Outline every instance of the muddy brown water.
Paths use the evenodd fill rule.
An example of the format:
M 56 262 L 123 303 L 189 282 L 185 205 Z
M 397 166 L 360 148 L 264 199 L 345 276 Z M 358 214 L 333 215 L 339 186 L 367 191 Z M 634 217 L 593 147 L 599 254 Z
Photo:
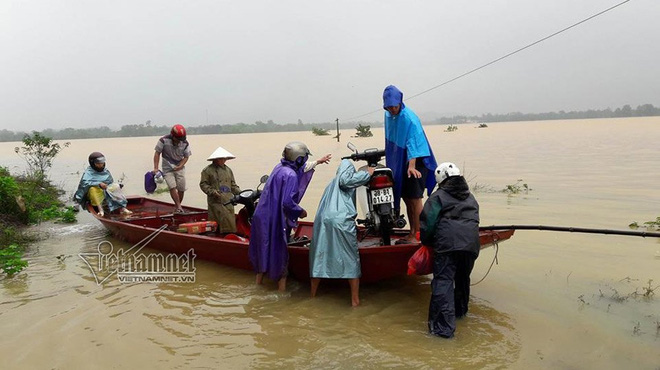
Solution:
M 362 307 L 351 309 L 348 285 L 323 286 L 316 299 L 309 299 L 309 285 L 292 280 L 286 293 L 278 293 L 273 283 L 255 286 L 253 273 L 196 260 L 196 283 L 122 284 L 114 278 L 99 286 L 78 254 L 94 252 L 100 242 L 109 241 L 122 248 L 131 247 L 111 238 L 91 216 L 82 212 L 76 225 L 43 224 L 35 228 L 49 237 L 27 248 L 28 269 L 11 279 L 0 279 L 0 355 L 3 368 L 374 368 L 614 368 L 656 369 L 660 368 L 660 290 L 644 298 L 645 287 L 660 285 L 660 240 L 651 238 L 531 231 L 518 231 L 511 240 L 482 252 L 472 276 L 474 282 L 485 275 L 497 252 L 497 262 L 484 281 L 472 288 L 470 313 L 459 322 L 455 340 L 443 340 L 426 335 L 426 318 L 430 293 L 430 277 L 407 277 L 361 287 Z M 439 161 L 453 161 L 463 169 L 481 205 L 482 224 L 529 224 L 624 229 L 633 221 L 641 223 L 660 217 L 660 117 L 649 118 L 510 123 L 495 123 L 484 129 L 462 124 L 456 132 L 444 132 L 445 126 L 424 127 Z M 349 154 L 345 142 L 306 133 L 284 133 L 189 136 L 193 153 L 187 169 L 188 189 L 183 204 L 205 207 L 205 197 L 198 188 L 199 174 L 211 152 L 220 144 L 238 157 L 229 163 L 241 188 L 254 188 L 260 176 L 271 172 L 286 141 L 304 140 L 316 156 L 333 153 L 332 164 L 320 166 L 302 203 L 312 218 L 325 184 L 334 176 L 340 156 Z M 125 193 L 143 195 L 143 175 L 150 167 L 156 137 L 76 140 L 57 157 L 50 177 L 73 193 L 90 151 L 102 150 L 116 179 L 124 175 Z M 17 143 L 0 143 L 0 164 L 18 173 L 24 166 L 12 150 Z M 350 138 L 359 148 L 382 147 L 383 129 L 374 129 L 372 139 Z M 509 196 L 497 191 L 520 180 L 531 188 L 530 192 Z M 157 197 L 169 201 L 167 193 Z

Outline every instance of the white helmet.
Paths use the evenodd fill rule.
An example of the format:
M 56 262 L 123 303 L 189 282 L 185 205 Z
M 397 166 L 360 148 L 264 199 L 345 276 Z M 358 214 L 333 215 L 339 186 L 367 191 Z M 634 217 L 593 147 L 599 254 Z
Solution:
M 442 183 L 446 178 L 453 176 L 461 176 L 460 169 L 456 165 L 450 162 L 444 162 L 437 167 L 435 171 L 435 178 L 438 184 Z
M 287 144 L 286 145 L 282 153 L 282 157 L 290 161 L 296 161 L 296 159 L 300 157 L 304 157 L 311 154 L 308 148 L 304 143 L 298 141 L 294 141 Z
M 236 158 L 236 157 L 225 149 L 221 147 L 219 147 L 207 158 L 207 160 L 211 161 L 215 159 L 232 159 Z

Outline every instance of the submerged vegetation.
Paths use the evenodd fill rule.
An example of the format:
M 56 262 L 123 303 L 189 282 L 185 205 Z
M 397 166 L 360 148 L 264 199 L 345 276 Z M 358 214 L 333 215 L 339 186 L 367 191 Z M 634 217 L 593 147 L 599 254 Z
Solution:
M 312 129 L 312 133 L 317 136 L 325 136 L 330 135 L 329 130 L 321 128 L 313 127 Z
M 647 221 L 640 225 L 635 221 L 628 226 L 632 229 L 637 229 L 641 227 L 642 227 L 649 231 L 660 231 L 660 217 L 657 217 L 655 221 Z
M 518 194 L 522 193 L 527 194 L 532 190 L 528 185 L 527 183 L 522 183 L 523 181 L 522 179 L 518 179 L 516 183 L 507 185 L 506 186 L 505 188 L 501 190 L 501 192 L 512 195 L 513 194 Z
M 357 130 L 355 137 L 371 137 L 374 135 L 373 134 L 370 129 L 371 127 L 370 125 L 366 125 L 358 124 L 358 126 L 356 126 L 356 132 Z
M 443 130 L 446 132 L 453 132 L 459 129 L 458 128 L 458 127 L 454 125 L 450 124 L 447 128 L 447 129 Z
M 64 208 L 60 198 L 63 194 L 62 190 L 53 185 L 48 178 L 48 172 L 54 159 L 63 148 L 68 147 L 68 142 L 61 145 L 52 141 L 52 139 L 35 132 L 31 135 L 25 135 L 22 147 L 18 147 L 14 150 L 27 162 L 27 172 L 22 175 L 12 175 L 7 168 L 0 167 L 0 230 L 0 268 L 6 275 L 10 276 L 20 271 L 27 266 L 27 262 L 21 259 L 25 244 L 35 240 L 34 236 L 28 235 L 24 230 L 25 226 L 51 220 L 58 222 L 71 223 L 76 222 L 75 212 L 72 206 Z

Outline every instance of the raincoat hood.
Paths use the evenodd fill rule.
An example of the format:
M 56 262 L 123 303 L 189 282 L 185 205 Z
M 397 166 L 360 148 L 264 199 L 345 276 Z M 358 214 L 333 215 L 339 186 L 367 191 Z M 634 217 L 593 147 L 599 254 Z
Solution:
M 465 200 L 470 195 L 469 188 L 468 184 L 463 176 L 450 176 L 443 181 L 439 186 L 439 188 L 445 191 L 455 198 L 461 200 Z
M 388 85 L 385 89 L 383 93 L 383 107 L 384 109 L 388 107 L 393 106 L 401 105 L 401 110 L 406 106 L 403 102 L 403 94 L 397 87 L 393 85 Z

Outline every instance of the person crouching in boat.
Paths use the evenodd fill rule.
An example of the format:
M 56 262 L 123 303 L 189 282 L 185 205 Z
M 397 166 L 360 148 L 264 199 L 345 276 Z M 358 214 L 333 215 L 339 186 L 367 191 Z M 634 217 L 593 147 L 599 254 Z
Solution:
M 121 186 L 115 183 L 110 171 L 106 167 L 106 160 L 104 155 L 99 152 L 94 152 L 89 155 L 88 160 L 89 166 L 83 174 L 80 180 L 78 188 L 74 195 L 74 200 L 84 208 L 88 202 L 96 208 L 99 215 L 104 216 L 104 204 L 111 213 L 118 210 L 123 214 L 131 214 L 132 212 L 126 209 L 127 201 L 121 192 Z
M 229 233 L 235 233 L 237 230 L 234 210 L 234 206 L 229 202 L 235 194 L 239 194 L 242 189 L 236 184 L 233 172 L 226 164 L 226 161 L 237 158 L 222 147 L 218 147 L 208 158 L 212 163 L 203 169 L 201 173 L 201 179 L 199 185 L 202 191 L 207 195 L 208 211 L 208 217 L 209 221 L 215 221 L 218 225 L 218 233 L 222 234 Z
M 435 171 L 435 178 L 439 185 L 437 190 L 432 193 L 424 205 L 420 218 L 420 231 L 421 243 L 433 248 L 433 279 L 431 284 L 432 294 L 429 310 L 428 325 L 431 334 L 447 338 L 453 337 L 456 327 L 456 319 L 467 315 L 470 290 L 470 275 L 480 250 L 479 231 L 479 205 L 469 190 L 467 182 L 456 165 L 448 161 L 439 165 Z
M 288 272 L 288 237 L 292 228 L 296 226 L 298 218 L 305 218 L 308 214 L 299 204 L 315 170 L 305 171 L 305 165 L 311 152 L 303 142 L 290 142 L 285 146 L 280 163 L 275 166 L 268 179 L 261 194 L 259 201 L 252 219 L 251 234 L 249 245 L 249 255 L 250 261 L 256 273 L 256 284 L 262 284 L 266 272 L 271 280 L 278 282 L 278 289 L 283 292 L 286 288 L 286 279 Z
M 352 163 L 345 158 L 339 166 L 336 176 L 325 189 L 318 208 L 314 222 L 313 235 L 310 247 L 309 257 L 311 284 L 311 296 L 315 297 L 321 278 L 348 279 L 351 292 L 351 303 L 353 307 L 359 306 L 359 280 L 361 273 L 360 259 L 358 251 L 357 230 L 355 220 L 357 216 L 355 201 L 356 188 L 369 182 L 375 167 L 369 167 L 367 171 L 356 171 Z

